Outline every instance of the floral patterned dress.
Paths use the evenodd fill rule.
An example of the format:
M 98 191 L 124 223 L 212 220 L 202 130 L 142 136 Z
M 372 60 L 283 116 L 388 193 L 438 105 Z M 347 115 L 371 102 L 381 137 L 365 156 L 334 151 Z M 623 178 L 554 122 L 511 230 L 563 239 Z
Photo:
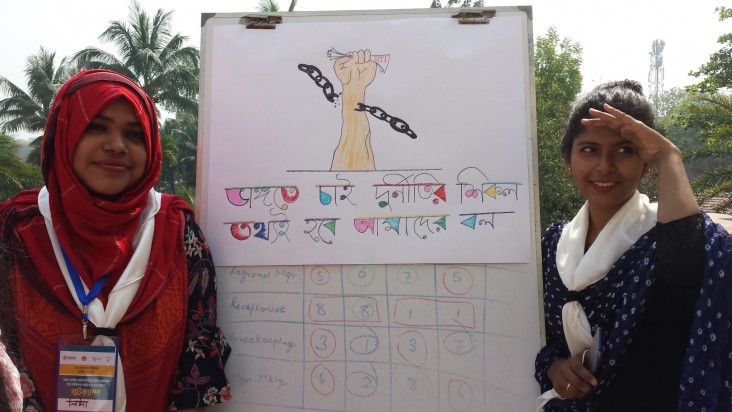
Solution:
M 172 389 L 170 410 L 200 407 L 216 404 L 231 399 L 230 387 L 224 373 L 224 364 L 230 353 L 231 349 L 216 323 L 216 292 L 215 269 L 208 246 L 192 214 L 186 214 L 185 250 L 188 266 L 189 296 L 188 301 L 188 317 L 183 351 L 179 360 L 176 372 L 175 385 Z

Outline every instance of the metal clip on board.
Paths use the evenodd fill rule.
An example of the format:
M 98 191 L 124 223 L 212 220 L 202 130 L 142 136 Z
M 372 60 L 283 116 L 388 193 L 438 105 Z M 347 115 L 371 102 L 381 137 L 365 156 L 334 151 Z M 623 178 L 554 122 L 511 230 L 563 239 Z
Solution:
M 277 24 L 282 23 L 282 16 L 276 15 L 246 15 L 240 19 L 240 24 L 245 24 L 247 29 L 275 29 Z
M 494 17 L 496 13 L 496 10 L 482 9 L 474 10 L 463 8 L 457 13 L 453 14 L 453 18 L 459 19 L 459 24 L 488 24 L 491 17 Z

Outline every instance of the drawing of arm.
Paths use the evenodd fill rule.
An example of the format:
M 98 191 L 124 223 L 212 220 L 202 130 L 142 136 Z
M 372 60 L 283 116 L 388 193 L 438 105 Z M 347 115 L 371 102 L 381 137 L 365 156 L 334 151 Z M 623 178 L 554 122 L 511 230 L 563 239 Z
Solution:
M 377 64 L 371 60 L 371 54 L 369 50 L 361 50 L 356 52 L 352 52 L 336 60 L 334 64 L 335 73 L 343 85 L 342 102 L 342 125 L 340 141 L 334 153 L 331 170 L 375 170 L 375 164 L 370 139 L 370 128 L 366 113 L 362 111 L 358 112 L 354 110 L 358 103 L 365 103 L 365 90 L 375 79 Z

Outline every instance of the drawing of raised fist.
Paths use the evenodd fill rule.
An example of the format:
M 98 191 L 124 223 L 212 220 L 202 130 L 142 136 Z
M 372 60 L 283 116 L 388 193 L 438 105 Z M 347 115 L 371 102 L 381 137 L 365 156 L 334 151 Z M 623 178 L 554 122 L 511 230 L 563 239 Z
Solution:
M 342 100 L 342 125 L 340 141 L 334 153 L 330 170 L 375 170 L 375 162 L 370 140 L 371 132 L 368 120 L 364 111 L 355 111 L 359 103 L 365 104 L 365 91 L 368 85 L 372 83 L 375 77 L 377 65 L 372 59 L 369 49 L 350 52 L 334 61 L 334 71 L 343 85 Z
M 376 73 L 377 63 L 371 60 L 371 54 L 369 49 L 364 50 L 353 51 L 337 59 L 334 63 L 334 71 L 341 82 L 344 86 L 355 87 L 365 89 L 374 80 Z

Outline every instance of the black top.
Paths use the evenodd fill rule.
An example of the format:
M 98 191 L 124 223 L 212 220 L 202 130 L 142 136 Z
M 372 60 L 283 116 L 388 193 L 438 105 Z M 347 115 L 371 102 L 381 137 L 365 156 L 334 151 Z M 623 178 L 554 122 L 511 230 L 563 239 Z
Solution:
M 700 213 L 665 224 L 657 224 L 657 251 L 655 283 L 649 293 L 646 311 L 641 318 L 637 335 L 611 386 L 598 403 L 598 411 L 615 412 L 641 411 L 646 412 L 676 410 L 683 357 L 688 344 L 695 305 L 703 273 L 705 255 L 704 244 L 704 218 Z

